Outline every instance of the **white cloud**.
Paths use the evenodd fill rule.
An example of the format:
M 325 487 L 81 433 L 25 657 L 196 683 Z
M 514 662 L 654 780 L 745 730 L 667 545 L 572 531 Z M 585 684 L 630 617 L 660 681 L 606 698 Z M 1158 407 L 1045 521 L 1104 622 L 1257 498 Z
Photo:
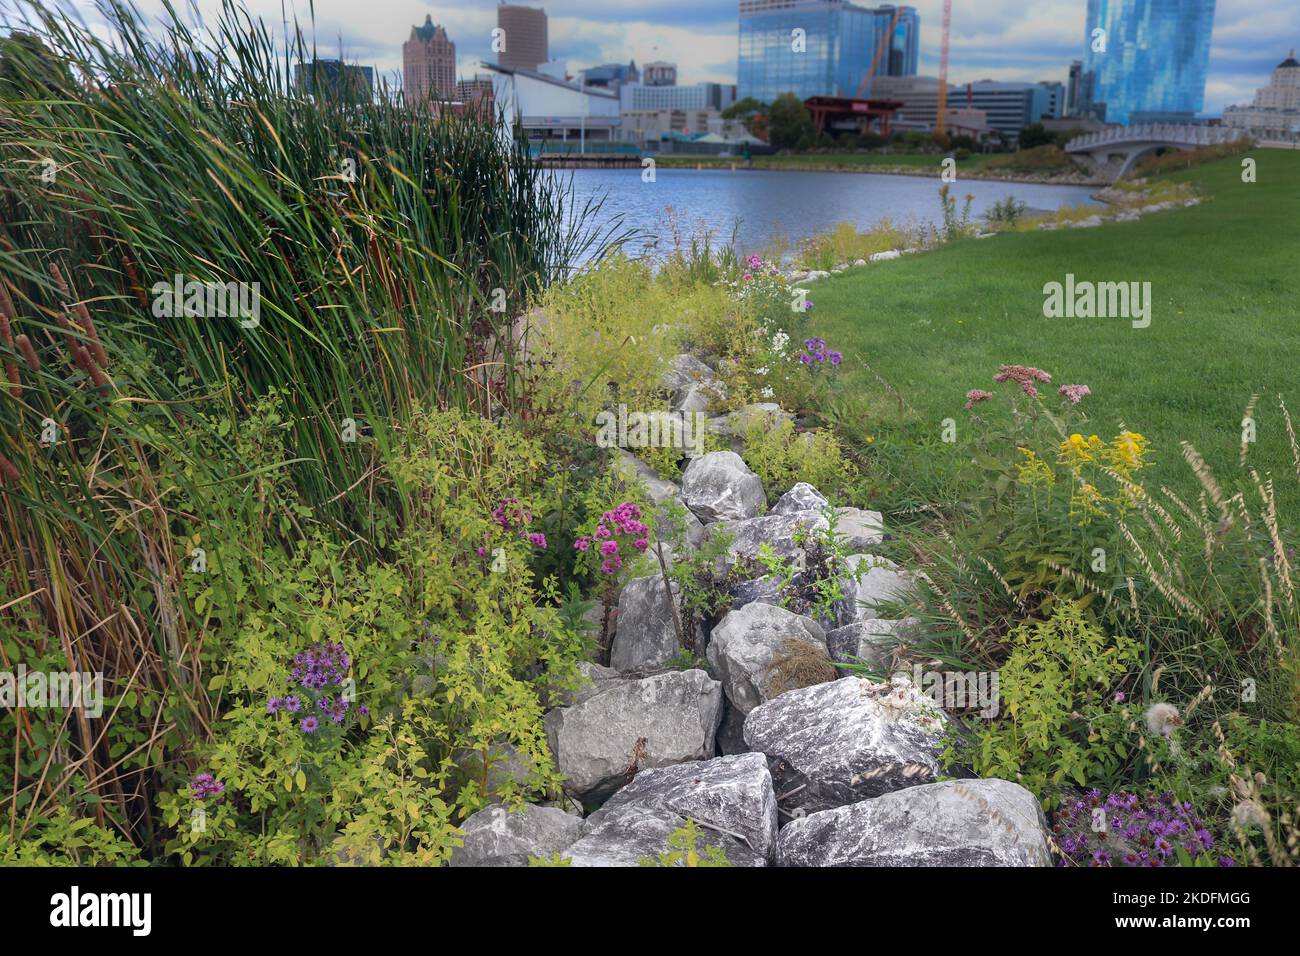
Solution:
M 681 82 L 735 82 L 737 1 L 729 0 L 531 0 L 548 11 L 551 56 L 567 60 L 571 71 L 597 63 L 660 58 L 677 62 Z M 954 3 L 951 33 L 949 78 L 953 81 L 1065 79 L 1070 61 L 1082 56 L 1086 0 L 984 0 Z M 401 45 L 427 13 L 444 26 L 457 46 L 459 72 L 471 76 L 489 53 L 490 31 L 495 25 L 495 0 L 432 4 L 425 0 L 315 0 L 316 40 L 321 51 L 336 52 L 341 35 L 345 56 L 400 75 Z M 1290 47 L 1300 45 L 1300 5 L 1294 0 L 1218 0 L 1205 105 L 1212 111 L 1251 95 Z M 921 72 L 934 76 L 938 69 L 943 0 L 911 0 L 921 16 Z M 247 10 L 278 27 L 281 21 L 281 0 L 244 0 Z M 92 20 L 99 19 L 90 0 L 58 0 Z M 286 7 L 306 24 L 310 18 L 308 0 L 286 0 Z M 162 0 L 137 0 L 141 10 L 153 16 L 162 13 Z M 193 0 L 209 18 L 219 7 L 219 0 Z

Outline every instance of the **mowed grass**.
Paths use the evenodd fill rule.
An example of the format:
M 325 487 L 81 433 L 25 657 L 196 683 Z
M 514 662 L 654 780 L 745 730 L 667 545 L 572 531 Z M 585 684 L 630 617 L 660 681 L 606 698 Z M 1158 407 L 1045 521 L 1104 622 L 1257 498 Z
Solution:
M 1000 234 L 990 239 L 956 241 L 934 251 L 876 264 L 813 283 L 814 331 L 847 356 L 836 385 L 838 398 L 861 404 L 872 446 L 893 484 L 894 506 L 926 499 L 974 435 L 963 407 L 966 390 L 985 387 L 1007 403 L 1009 385 L 994 386 L 991 379 L 1001 363 L 1039 366 L 1054 375 L 1048 401 L 1057 405 L 1056 385 L 1083 382 L 1093 391 L 1083 404 L 1090 431 L 1111 436 L 1123 425 L 1150 438 L 1157 463 L 1146 475 L 1194 497 L 1200 486 L 1181 458 L 1180 441 L 1192 442 L 1226 488 L 1253 467 L 1275 476 L 1283 525 L 1300 526 L 1300 495 L 1278 397 L 1283 397 L 1300 423 L 1300 151 L 1260 150 L 1247 154 L 1257 161 L 1258 182 L 1242 183 L 1240 156 L 1169 176 L 1194 183 L 1204 199 L 1200 205 L 1095 228 Z M 1121 318 L 1044 318 L 1044 286 L 1071 273 L 1080 281 L 1150 281 L 1153 302 L 1151 326 L 1140 330 Z M 1258 432 L 1243 473 L 1239 465 L 1243 413 L 1253 393 L 1261 395 L 1254 414 Z M 951 417 L 958 423 L 958 444 L 940 444 L 942 420 Z

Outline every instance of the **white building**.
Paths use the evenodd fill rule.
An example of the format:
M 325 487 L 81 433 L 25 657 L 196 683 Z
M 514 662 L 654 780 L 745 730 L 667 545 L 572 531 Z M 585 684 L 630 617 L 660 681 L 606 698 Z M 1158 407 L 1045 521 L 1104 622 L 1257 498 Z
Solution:
M 1300 132 L 1300 65 L 1293 49 L 1286 59 L 1275 68 L 1268 86 L 1258 89 L 1253 103 L 1248 106 L 1232 106 L 1225 109 L 1223 117 L 1224 125 L 1248 130 L 1257 137 L 1263 139 L 1294 139 Z
M 620 126 L 619 95 L 604 89 L 585 87 L 558 77 L 531 70 L 513 69 L 485 62 L 483 67 L 491 72 L 494 103 L 503 123 L 499 131 L 503 137 L 509 137 L 515 124 L 520 125 L 533 143 L 541 145 L 556 141 L 572 143 L 574 148 L 583 148 L 589 143 L 607 143 L 615 139 L 614 132 Z
M 725 110 L 735 99 L 735 85 L 703 82 L 689 85 L 651 85 L 643 83 L 624 83 L 618 88 L 623 112 L 653 110 Z

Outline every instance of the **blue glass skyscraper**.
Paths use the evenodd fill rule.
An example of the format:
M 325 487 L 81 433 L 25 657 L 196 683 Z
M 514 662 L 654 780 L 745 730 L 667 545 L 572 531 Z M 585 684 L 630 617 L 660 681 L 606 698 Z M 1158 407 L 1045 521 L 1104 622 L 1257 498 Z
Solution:
M 818 95 L 854 96 L 875 59 L 877 76 L 916 75 L 919 43 L 919 16 L 913 7 L 902 7 L 895 21 L 895 6 L 867 9 L 843 0 L 740 0 L 737 98 L 752 97 L 767 104 L 783 93 L 792 92 L 802 99 Z M 801 30 L 801 43 L 795 41 L 795 30 Z
M 1216 0 L 1088 0 L 1082 94 L 1090 103 L 1083 108 L 1108 122 L 1124 124 L 1190 120 L 1202 109 Z M 1105 30 L 1105 50 L 1099 51 L 1096 30 Z

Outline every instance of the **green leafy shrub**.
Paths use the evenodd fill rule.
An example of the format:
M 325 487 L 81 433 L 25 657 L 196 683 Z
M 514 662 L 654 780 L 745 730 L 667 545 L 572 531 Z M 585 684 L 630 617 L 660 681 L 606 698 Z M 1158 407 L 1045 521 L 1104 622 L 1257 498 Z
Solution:
M 1071 604 L 1061 604 L 1047 621 L 1026 621 L 1011 633 L 1011 654 L 999 673 L 1000 708 L 1004 716 L 977 727 L 969 752 L 972 768 L 980 777 L 995 777 L 1020 782 L 1050 807 L 1059 801 L 1059 788 L 1073 784 L 1103 786 L 1119 779 L 1133 751 L 1129 727 L 1132 717 L 1114 696 L 1135 671 L 1139 657 L 1136 643 L 1121 636 L 1109 639 Z
M 810 483 L 831 500 L 840 494 L 855 477 L 856 469 L 844 456 L 837 437 L 829 430 L 816 430 L 797 433 L 792 422 L 785 418 L 775 419 L 769 416 L 751 416 L 742 426 L 743 459 L 762 480 L 770 498 L 775 498 L 800 481 Z
M 51 808 L 49 813 L 36 818 L 35 825 L 17 840 L 11 840 L 9 826 L 0 827 L 0 866 L 64 866 L 87 867 L 146 865 L 147 861 L 140 859 L 138 849 L 113 831 L 96 823 L 90 816 L 78 816 L 67 805 Z

